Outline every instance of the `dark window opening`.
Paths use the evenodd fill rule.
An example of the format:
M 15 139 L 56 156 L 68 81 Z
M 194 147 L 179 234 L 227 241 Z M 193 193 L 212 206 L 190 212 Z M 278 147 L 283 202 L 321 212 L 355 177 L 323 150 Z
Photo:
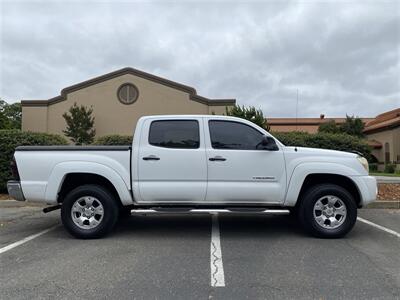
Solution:
M 237 122 L 231 121 L 225 121 L 213 120 L 209 122 L 209 126 L 211 142 L 214 149 L 222 149 L 245 150 L 261 150 L 259 147 L 260 143 L 262 140 L 263 134 L 257 130 L 252 127 L 248 125 Z
M 200 143 L 199 132 L 199 125 L 197 121 L 193 120 L 162 120 L 160 121 L 154 121 L 151 123 L 149 135 L 149 143 L 154 146 L 169 148 L 190 149 L 195 149 L 199 148 Z
M 390 161 L 390 154 L 389 143 L 385 143 L 385 163 L 389 163 Z

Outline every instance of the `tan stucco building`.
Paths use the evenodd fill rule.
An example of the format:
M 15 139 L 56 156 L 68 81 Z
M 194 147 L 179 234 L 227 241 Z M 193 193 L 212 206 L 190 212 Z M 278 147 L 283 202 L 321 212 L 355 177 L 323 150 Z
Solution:
M 369 142 L 373 142 L 375 144 L 372 153 L 380 164 L 383 165 L 387 163 L 397 163 L 400 170 L 400 108 L 399 108 L 381 114 L 366 124 L 364 131 Z
M 95 120 L 96 137 L 110 134 L 131 135 L 139 117 L 146 115 L 169 114 L 224 114 L 227 107 L 235 105 L 235 99 L 211 99 L 198 95 L 194 88 L 131 68 L 125 68 L 62 89 L 60 95 L 47 100 L 22 100 L 22 130 L 29 131 L 63 134 L 62 131 L 67 127 L 62 115 L 75 103 L 93 108 L 93 113 Z
M 322 113 L 319 118 L 267 118 L 268 126 L 269 124 L 271 132 L 286 132 L 299 131 L 311 133 L 317 133 L 320 125 L 329 122 L 334 121 L 338 126 L 346 121 L 346 118 L 327 118 Z M 373 118 L 361 118 L 364 123 L 365 124 L 375 119 Z

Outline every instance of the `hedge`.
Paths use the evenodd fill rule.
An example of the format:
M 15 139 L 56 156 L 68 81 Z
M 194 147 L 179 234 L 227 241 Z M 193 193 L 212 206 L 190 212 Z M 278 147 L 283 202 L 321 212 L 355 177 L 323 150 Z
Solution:
M 284 144 L 288 146 L 292 146 L 307 147 L 329 149 L 344 151 L 357 151 L 363 154 L 369 161 L 371 158 L 371 150 L 365 140 L 345 134 L 320 133 L 312 134 L 301 132 L 290 132 L 288 133 L 276 132 L 272 134 Z M 22 145 L 64 145 L 68 144 L 66 139 L 62 136 L 51 134 L 27 132 L 23 132 L 18 130 L 0 130 L 0 192 L 6 191 L 6 182 L 11 177 L 10 168 L 10 163 L 15 147 Z M 108 135 L 96 139 L 93 145 L 131 145 L 132 141 L 132 136 L 118 135 Z
M 68 144 L 66 139 L 61 136 L 52 134 L 39 133 L 29 132 L 23 132 L 19 130 L 0 130 L 0 192 L 6 192 L 6 183 L 11 177 L 10 166 L 10 162 L 12 158 L 14 151 L 17 146 L 26 145 L 64 145 Z
M 321 133 L 311 134 L 304 132 L 291 132 L 285 133 L 279 132 L 275 132 L 270 134 L 272 134 L 286 146 L 295 146 L 304 147 L 319 148 L 337 150 L 343 151 L 352 152 L 356 151 L 362 153 L 369 161 L 372 159 L 371 154 L 371 149 L 364 139 L 353 136 L 346 134 Z
M 97 138 L 93 144 L 96 145 L 131 145 L 133 137 L 132 136 L 124 135 L 118 135 L 114 134 L 116 135 L 107 135 Z
M 330 149 L 344 151 L 356 151 L 361 153 L 368 159 L 370 159 L 371 149 L 363 139 L 346 134 L 340 133 L 342 134 L 322 133 L 311 134 L 304 132 L 290 132 L 288 133 L 276 132 L 271 133 L 284 144 L 290 146 L 308 147 Z M 132 141 L 132 136 L 118 135 L 107 135 L 96 139 L 94 145 L 131 145 Z

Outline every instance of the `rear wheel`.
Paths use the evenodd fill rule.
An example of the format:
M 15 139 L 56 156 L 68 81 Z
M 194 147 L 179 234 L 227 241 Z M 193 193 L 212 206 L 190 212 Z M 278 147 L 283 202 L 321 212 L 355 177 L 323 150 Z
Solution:
M 102 237 L 112 230 L 118 217 L 118 212 L 119 208 L 114 198 L 107 189 L 97 185 L 84 185 L 76 188 L 67 194 L 62 204 L 61 211 L 61 216 L 63 224 L 69 233 L 78 238 L 86 239 Z
M 317 237 L 328 238 L 338 238 L 347 234 L 353 227 L 356 221 L 357 215 L 357 209 L 355 201 L 352 195 L 346 190 L 339 186 L 331 184 L 321 184 L 310 188 L 303 196 L 299 208 L 299 218 L 304 227 L 308 232 Z

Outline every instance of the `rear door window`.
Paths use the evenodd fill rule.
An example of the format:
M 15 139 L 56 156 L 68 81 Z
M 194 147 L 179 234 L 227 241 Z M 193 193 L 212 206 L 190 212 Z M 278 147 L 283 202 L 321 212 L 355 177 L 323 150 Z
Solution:
M 194 120 L 160 120 L 158 121 L 153 121 L 150 126 L 149 137 L 149 144 L 154 146 L 167 148 L 186 149 L 195 149 L 199 148 L 200 144 L 199 131 L 199 125 L 198 121 Z

